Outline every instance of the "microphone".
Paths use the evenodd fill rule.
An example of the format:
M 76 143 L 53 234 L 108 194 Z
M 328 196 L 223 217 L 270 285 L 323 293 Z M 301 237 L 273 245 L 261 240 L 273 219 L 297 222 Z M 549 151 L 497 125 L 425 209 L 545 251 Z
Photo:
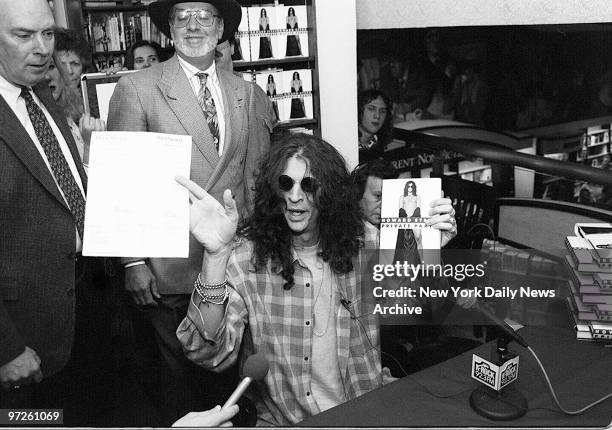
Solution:
M 263 354 L 253 354 L 247 358 L 243 366 L 243 371 L 244 377 L 223 406 L 222 409 L 235 405 L 247 389 L 253 380 L 260 380 L 265 377 L 269 370 L 269 364 Z
M 503 331 L 506 336 L 515 341 L 522 346 L 526 348 L 528 347 L 527 342 L 510 326 L 504 321 L 491 312 L 485 307 L 480 305 L 481 304 L 477 302 L 471 307 L 479 312 Z

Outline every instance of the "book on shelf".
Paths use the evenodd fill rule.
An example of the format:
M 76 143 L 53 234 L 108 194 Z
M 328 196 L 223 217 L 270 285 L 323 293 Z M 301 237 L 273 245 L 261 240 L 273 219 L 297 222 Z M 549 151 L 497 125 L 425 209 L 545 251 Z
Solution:
M 580 297 L 576 295 L 571 295 L 573 296 L 567 297 L 568 304 L 569 303 L 573 313 L 577 319 L 587 321 L 594 321 L 599 319 L 593 308 L 582 303 Z
M 589 243 L 594 259 L 600 263 L 612 263 L 612 224 L 608 223 L 575 223 L 575 232 L 576 236 L 581 237 Z
M 277 32 L 273 37 L 272 42 L 275 48 L 276 58 L 284 58 L 304 56 L 309 56 L 308 45 L 307 10 L 306 6 L 281 6 L 274 7 L 276 18 Z
M 251 61 L 251 50 L 249 32 L 249 25 L 248 8 L 242 6 L 242 17 L 235 35 L 235 41 L 234 52 L 232 56 L 232 61 Z
M 574 311 L 572 304 L 568 301 L 566 303 L 573 322 L 574 329 L 578 332 L 588 332 L 590 335 L 590 329 L 588 324 L 589 323 L 580 319 L 579 319 Z
M 159 43 L 161 47 L 166 47 L 170 45 L 170 40 L 164 35 L 160 33 L 154 25 L 152 25 L 149 17 L 146 11 L 136 11 L 102 12 L 95 11 L 87 13 L 87 34 L 91 44 L 94 55 L 103 54 L 110 51 L 115 52 L 127 50 L 135 41 L 148 40 Z
M 612 273 L 595 273 L 594 272 L 593 277 L 596 283 L 598 284 L 600 288 L 612 289 Z
M 582 273 L 578 271 L 575 265 L 574 259 L 570 255 L 566 255 L 564 260 L 567 265 L 570 279 L 572 279 L 575 285 L 582 287 L 596 286 L 595 274 L 587 273 Z
M 612 273 L 612 263 L 599 263 L 594 260 L 589 243 L 584 238 L 575 236 L 567 236 L 565 242 L 565 243 L 574 261 L 574 266 L 578 271 L 588 273 L 601 272 Z
M 612 338 L 612 323 L 592 322 L 593 323 L 589 323 L 589 326 L 591 331 L 593 335 L 600 335 L 607 336 L 608 339 Z
M 273 38 L 279 30 L 274 6 L 251 6 L 247 11 L 251 53 L 251 61 L 277 59 L 281 57 L 272 42 Z
M 117 1 L 113 0 L 109 1 L 99 0 L 97 1 L 84 1 L 83 4 L 84 7 L 93 7 L 91 8 L 100 7 L 104 7 L 115 6 L 117 5 Z
M 269 98 L 277 118 L 288 118 L 291 112 L 286 112 L 287 105 L 279 101 L 283 95 L 289 91 L 287 83 L 284 78 L 284 74 L 282 70 L 265 70 L 254 74 L 256 83 L 266 94 Z
M 600 289 L 597 285 L 581 285 L 576 283 L 574 279 L 570 278 L 569 281 L 570 288 L 573 293 L 581 296 L 584 303 L 600 303 L 611 304 L 612 298 L 612 291 Z M 592 297 L 587 300 L 584 296 L 596 296 L 598 297 Z
M 289 121 L 299 119 L 310 119 L 314 118 L 314 114 L 312 92 L 312 71 L 309 69 L 297 69 L 295 70 L 285 70 L 279 78 L 283 84 L 283 92 L 277 95 L 279 108 L 279 121 Z

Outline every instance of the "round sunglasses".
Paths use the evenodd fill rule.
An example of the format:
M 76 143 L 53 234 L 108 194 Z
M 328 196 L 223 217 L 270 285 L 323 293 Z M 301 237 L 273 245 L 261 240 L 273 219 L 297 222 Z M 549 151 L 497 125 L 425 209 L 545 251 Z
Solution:
M 317 184 L 316 179 L 312 177 L 307 176 L 302 178 L 300 182 L 300 186 L 303 191 L 307 193 L 314 193 L 317 188 Z M 281 191 L 286 192 L 290 191 L 293 187 L 296 181 L 288 175 L 279 175 L 278 181 L 279 187 Z

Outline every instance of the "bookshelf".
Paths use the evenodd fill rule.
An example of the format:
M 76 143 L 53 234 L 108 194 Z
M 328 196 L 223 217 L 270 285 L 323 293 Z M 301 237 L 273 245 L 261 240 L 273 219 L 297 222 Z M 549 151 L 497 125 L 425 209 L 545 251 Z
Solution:
M 597 168 L 607 168 L 612 154 L 611 147 L 611 140 L 612 124 L 607 122 L 601 125 L 591 125 L 566 135 L 537 137 L 537 153 L 545 157 L 558 160 L 578 163 Z M 537 177 L 535 194 L 547 196 L 547 190 L 564 183 L 571 184 L 566 178 L 552 177 Z M 574 183 L 574 193 L 577 198 L 584 183 Z M 597 194 L 601 191 L 601 187 L 592 183 L 590 192 Z
M 319 91 L 319 80 L 316 56 L 317 47 L 315 17 L 315 0 L 294 0 L 261 2 L 248 0 L 238 0 L 242 7 L 243 18 L 236 35 L 240 48 L 242 59 L 234 60 L 234 71 L 242 75 L 245 80 L 257 83 L 266 93 L 271 75 L 276 82 L 276 94 L 270 96 L 280 121 L 277 127 L 294 131 L 307 131 L 321 137 Z M 135 41 L 143 39 L 157 42 L 170 53 L 173 49 L 171 41 L 158 31 L 150 21 L 147 12 L 147 4 L 125 0 L 104 1 L 66 0 L 67 21 L 70 28 L 82 30 L 91 47 L 95 65 L 101 70 L 111 66 L 124 65 L 126 50 Z M 270 28 L 260 29 L 260 16 L 266 13 Z M 292 29 L 287 28 L 292 13 L 299 25 Z M 263 39 L 267 37 L 271 52 L 260 52 L 260 48 L 265 45 Z M 301 88 L 292 91 L 293 84 L 297 73 Z

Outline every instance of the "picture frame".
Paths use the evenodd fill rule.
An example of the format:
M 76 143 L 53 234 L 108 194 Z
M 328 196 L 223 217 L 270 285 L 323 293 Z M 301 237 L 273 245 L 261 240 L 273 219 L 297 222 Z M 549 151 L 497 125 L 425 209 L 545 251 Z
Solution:
M 84 110 L 86 114 L 103 120 L 107 122 L 109 103 L 116 84 L 121 77 L 137 71 L 132 70 L 125 70 L 113 74 L 99 73 L 89 73 L 81 76 L 81 89 L 84 105 Z

